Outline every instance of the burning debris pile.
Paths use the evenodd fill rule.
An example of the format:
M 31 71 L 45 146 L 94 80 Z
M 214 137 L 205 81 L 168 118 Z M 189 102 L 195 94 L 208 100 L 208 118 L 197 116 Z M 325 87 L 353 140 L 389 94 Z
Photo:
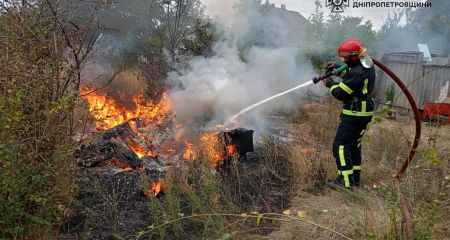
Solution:
M 96 129 L 100 132 L 99 136 L 88 144 L 81 147 L 75 155 L 80 165 L 90 168 L 108 165 L 119 171 L 136 171 L 145 172 L 151 181 L 149 190 L 143 190 L 146 195 L 158 195 L 163 188 L 163 184 L 161 180 L 169 169 L 183 169 L 188 168 L 186 162 L 194 161 L 198 159 L 208 159 L 212 167 L 218 167 L 226 160 L 237 154 L 244 157 L 247 152 L 253 151 L 253 130 L 237 129 L 231 130 L 220 127 L 215 130 L 202 130 L 198 133 L 189 132 L 176 122 L 175 115 L 172 109 L 173 105 L 167 93 L 163 94 L 158 102 L 146 99 L 142 93 L 132 97 L 131 104 L 127 102 L 124 94 L 119 93 L 120 102 L 105 94 L 98 92 L 94 89 L 86 87 L 81 90 L 82 97 L 87 101 L 90 113 L 95 121 Z

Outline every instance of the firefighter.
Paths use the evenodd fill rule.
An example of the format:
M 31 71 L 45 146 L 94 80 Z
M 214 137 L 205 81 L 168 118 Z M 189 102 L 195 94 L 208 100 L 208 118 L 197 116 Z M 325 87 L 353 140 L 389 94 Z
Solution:
M 366 50 L 362 45 L 360 41 L 356 39 L 349 39 L 340 44 L 338 48 L 338 55 L 348 66 L 347 70 L 341 73 L 339 82 L 329 78 L 324 80 L 325 86 L 329 88 L 330 93 L 337 99 L 343 102 L 343 109 L 340 118 L 340 123 L 332 147 L 333 155 L 336 160 L 338 171 L 338 177 L 333 181 L 326 184 L 333 189 L 340 187 L 350 188 L 354 186 L 360 186 L 361 170 L 361 141 L 369 122 L 371 122 L 374 109 L 374 103 L 371 94 L 374 88 L 375 80 L 375 69 L 370 57 L 366 54 Z M 327 70 L 330 71 L 339 67 L 336 63 L 327 63 Z

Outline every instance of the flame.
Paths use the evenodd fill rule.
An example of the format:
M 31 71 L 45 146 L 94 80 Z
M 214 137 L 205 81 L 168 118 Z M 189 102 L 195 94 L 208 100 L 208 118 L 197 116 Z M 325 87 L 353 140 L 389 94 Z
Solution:
M 146 156 L 151 156 L 153 155 L 152 152 L 147 150 L 136 144 L 132 144 L 128 145 L 130 148 L 140 159 Z
M 219 140 L 219 136 L 217 132 L 209 132 L 204 134 L 203 134 L 200 140 L 201 141 L 200 148 L 204 153 L 211 161 L 213 166 L 218 166 L 219 162 L 224 160 L 227 155 L 228 156 L 233 156 L 237 151 L 237 145 L 229 145 L 225 147 L 226 151 L 226 155 L 222 151 L 223 147 Z M 184 160 L 195 160 L 198 156 L 198 149 L 194 147 L 192 143 L 185 141 L 185 149 L 182 156 Z
M 190 143 L 187 141 L 185 141 L 185 149 L 182 156 L 184 160 L 193 160 L 197 158 L 197 154 L 192 143 Z
M 96 127 L 100 130 L 104 130 L 112 128 L 120 124 L 136 118 L 141 120 L 148 124 L 153 123 L 158 125 L 162 123 L 170 111 L 172 106 L 172 104 L 167 93 L 164 93 L 160 102 L 156 104 L 149 100 L 145 99 L 143 93 L 132 97 L 132 101 L 134 105 L 134 109 L 127 109 L 124 107 L 119 105 L 116 100 L 100 93 L 89 87 L 84 87 L 81 91 L 82 98 L 83 98 L 89 103 L 89 111 L 96 121 Z M 126 98 L 122 94 L 120 98 Z
M 116 167 L 121 168 L 125 171 L 132 171 L 133 169 L 133 168 L 129 166 L 120 160 L 116 159 L 114 159 L 111 161 L 111 165 Z
M 219 162 L 220 161 L 224 159 L 224 157 L 221 151 L 220 150 L 220 145 L 219 138 L 216 132 L 211 132 L 204 134 L 201 138 L 202 148 L 205 152 L 206 154 L 211 160 L 213 166 L 217 166 Z
M 142 143 L 138 143 L 137 141 L 130 137 L 129 137 L 125 139 L 127 145 L 140 159 L 146 156 L 155 156 L 155 154 L 153 152 L 151 147 L 147 146 L 146 142 Z
M 151 184 L 150 188 L 144 191 L 145 195 L 150 196 L 158 196 L 158 195 L 161 191 L 163 187 L 163 182 L 161 178 L 159 181 Z
M 234 155 L 237 151 L 237 146 L 235 145 L 230 145 L 226 147 L 228 156 L 230 156 Z
M 170 148 L 166 150 L 165 153 L 169 155 L 177 154 L 176 153 L 176 149 L 174 148 Z
M 81 91 L 82 98 L 86 100 L 89 106 L 89 112 L 94 119 L 97 130 L 105 130 L 113 128 L 123 123 L 127 122 L 134 134 L 134 135 L 121 140 L 140 158 L 147 156 L 179 156 L 186 160 L 196 160 L 201 150 L 211 161 L 211 165 L 215 167 L 228 156 L 234 155 L 237 151 L 237 145 L 223 146 L 217 132 L 207 132 L 195 141 L 195 145 L 189 141 L 181 124 L 176 123 L 173 113 L 171 110 L 173 106 L 167 93 L 165 92 L 158 103 L 145 99 L 143 94 L 134 95 L 130 100 L 132 107 L 127 108 L 119 104 L 116 100 L 89 87 L 84 87 Z M 166 140 L 164 146 L 154 147 L 152 143 L 153 138 L 143 133 L 150 131 L 164 123 L 171 123 L 175 129 L 174 137 Z M 161 178 L 158 182 L 152 183 L 144 193 L 149 196 L 157 196 L 161 191 L 163 187 L 163 181 Z M 120 161 L 115 160 L 111 164 L 127 171 L 133 170 L 130 166 Z M 122 93 L 118 93 L 119 99 L 125 102 L 127 97 Z M 228 130 L 225 126 L 220 125 L 216 128 Z M 135 169 L 139 171 L 143 171 L 146 169 Z
M 128 109 L 118 104 L 116 100 L 100 93 L 89 87 L 84 87 L 81 91 L 82 97 L 89 103 L 89 111 L 95 120 L 96 127 L 100 130 L 104 130 L 112 128 L 122 123 L 127 122 L 136 135 L 145 140 L 145 143 L 151 143 L 151 139 L 149 137 L 139 133 L 141 128 L 151 125 L 161 125 L 163 122 L 169 115 L 172 105 L 167 93 L 164 93 L 159 103 L 156 104 L 149 100 L 145 99 L 143 93 L 132 97 L 133 109 Z M 152 149 L 145 144 L 138 143 L 133 139 L 126 139 L 128 147 L 140 158 L 147 156 L 154 156 L 155 154 Z M 119 93 L 120 98 L 125 100 L 126 96 L 123 93 Z

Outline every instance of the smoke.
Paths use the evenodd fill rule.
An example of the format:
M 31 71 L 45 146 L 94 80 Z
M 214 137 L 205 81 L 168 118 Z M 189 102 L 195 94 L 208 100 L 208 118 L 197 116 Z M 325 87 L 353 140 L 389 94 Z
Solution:
M 302 40 L 293 35 L 292 24 L 300 24 L 291 22 L 282 10 L 271 5 L 261 5 L 259 1 L 250 0 L 232 1 L 206 0 L 208 14 L 215 16 L 217 39 L 212 48 L 212 55 L 195 57 L 188 61 L 187 66 L 181 63 L 182 68 L 168 74 L 167 81 L 170 87 L 169 93 L 172 100 L 177 120 L 186 127 L 197 129 L 225 123 L 229 118 L 248 106 L 310 80 L 314 74 L 309 62 L 299 57 L 299 50 Z M 83 74 L 83 85 L 93 85 L 98 88 L 108 85 L 109 95 L 115 95 L 114 91 L 132 95 L 144 91 L 147 87 L 138 74 L 130 71 L 121 74 L 110 84 L 111 77 L 118 66 L 113 65 L 123 59 L 129 52 L 139 56 L 140 36 L 150 36 L 154 28 L 150 27 L 144 28 L 141 23 L 136 25 L 121 23 L 116 24 L 121 29 L 126 27 L 125 31 L 109 35 L 104 33 L 95 45 L 92 62 L 88 63 Z M 241 126 L 255 128 L 264 126 L 264 116 L 287 106 L 295 106 L 294 104 L 305 91 L 300 90 L 270 102 L 255 109 L 238 119 Z M 114 11 L 122 12 L 128 17 L 121 17 L 132 23 L 143 17 L 147 17 L 147 13 L 139 13 L 140 3 L 147 0 L 141 0 L 132 7 L 115 6 Z
M 450 2 L 439 0 L 428 0 L 433 6 L 429 8 L 420 8 L 403 12 L 399 12 L 389 16 L 378 34 L 378 42 L 376 46 L 378 53 L 393 51 L 418 51 L 417 43 L 427 44 L 431 52 L 437 54 L 448 57 L 450 53 L 450 44 L 448 44 L 450 40 L 450 18 L 448 12 L 450 9 Z
M 100 34 L 93 47 L 91 57 L 83 69 L 81 77 L 81 87 L 88 87 L 96 89 L 100 92 L 106 92 L 117 101 L 124 106 L 131 109 L 133 107 L 132 102 L 132 96 L 145 92 L 146 83 L 141 74 L 137 71 L 129 70 L 123 71 L 117 66 L 118 60 L 123 55 L 124 47 L 121 40 L 120 42 L 115 36 L 104 34 Z
M 436 29 L 436 32 L 426 34 L 430 37 L 424 37 L 419 35 L 413 31 L 406 29 L 399 28 L 396 30 L 392 30 L 387 33 L 375 46 L 378 53 L 381 54 L 385 52 L 396 51 L 419 51 L 417 43 L 427 44 L 429 48 L 431 53 L 439 54 L 445 57 L 449 50 L 448 45 L 448 37 L 440 33 Z M 401 39 L 401 41 L 398 40 Z
M 207 15 L 214 17 L 216 21 L 220 24 L 224 26 L 229 26 L 233 24 L 233 18 L 234 14 L 233 7 L 236 4 L 237 0 L 222 1 L 216 0 L 202 0 L 202 3 L 206 5 L 207 7 L 205 10 Z
M 230 117 L 249 105 L 301 84 L 310 79 L 313 75 L 310 64 L 299 59 L 298 48 L 284 46 L 288 39 L 286 39 L 288 28 L 283 21 L 271 14 L 262 14 L 259 4 L 255 4 L 251 1 L 243 1 L 234 5 L 234 14 L 231 18 L 227 11 L 219 17 L 218 28 L 222 30 L 219 40 L 214 44 L 212 56 L 204 57 L 197 57 L 189 61 L 188 68 L 169 74 L 169 82 L 173 87 L 169 93 L 174 103 L 177 120 L 184 124 L 195 128 L 223 124 Z M 292 97 L 286 96 L 251 111 L 248 115 L 239 120 L 241 126 L 250 127 L 261 126 L 265 115 L 286 105 Z M 224 1 L 215 1 L 209 0 L 207 7 L 224 7 Z M 225 25 L 230 19 L 234 19 L 230 26 Z M 301 94 L 301 89 L 297 94 Z
M 147 86 L 146 82 L 139 68 L 139 62 L 147 56 L 143 49 L 149 45 L 149 40 L 155 36 L 156 28 L 159 24 L 158 16 L 156 10 L 160 8 L 160 4 L 156 1 L 148 0 L 137 0 L 133 1 L 105 1 L 98 10 L 95 23 L 92 34 L 97 34 L 102 33 L 98 37 L 94 45 L 89 59 L 82 73 L 82 86 L 89 86 L 102 89 L 104 92 L 108 90 L 108 95 L 125 94 L 129 100 L 132 96 L 146 91 Z M 75 6 L 83 6 L 83 1 Z

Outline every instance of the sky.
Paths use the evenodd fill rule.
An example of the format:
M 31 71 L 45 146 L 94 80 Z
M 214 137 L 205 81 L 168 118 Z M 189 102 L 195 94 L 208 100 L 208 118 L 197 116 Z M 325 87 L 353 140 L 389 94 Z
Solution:
M 385 18 L 391 13 L 402 9 L 398 8 L 378 8 L 374 7 L 362 8 L 352 8 L 352 6 L 354 1 L 365 2 L 405 2 L 408 0 L 350 0 L 350 7 L 346 8 L 343 14 L 345 16 L 363 17 L 366 20 L 370 20 L 376 30 L 380 29 L 383 24 Z M 274 3 L 279 8 L 281 4 L 285 4 L 288 10 L 296 11 L 303 15 L 307 19 L 313 11 L 314 13 L 315 7 L 314 0 L 270 0 L 270 3 Z M 201 0 L 206 6 L 206 13 L 212 16 L 220 15 L 223 17 L 230 18 L 232 13 L 232 2 L 238 0 L 230 0 L 226 1 L 222 0 Z M 331 13 L 329 9 L 325 8 L 325 4 L 326 0 L 321 0 L 324 7 L 323 10 L 325 14 Z M 423 1 L 425 0 L 418 0 Z

